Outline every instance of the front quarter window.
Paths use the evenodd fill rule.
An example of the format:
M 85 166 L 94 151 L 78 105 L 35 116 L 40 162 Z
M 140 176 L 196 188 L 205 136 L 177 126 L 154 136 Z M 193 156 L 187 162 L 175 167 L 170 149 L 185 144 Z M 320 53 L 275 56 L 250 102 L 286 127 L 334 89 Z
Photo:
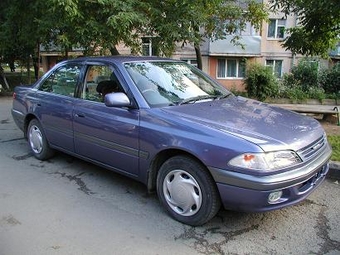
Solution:
M 60 67 L 50 74 L 43 82 L 40 86 L 39 89 L 40 91 L 51 92 L 51 93 L 63 95 L 73 97 L 75 93 L 75 91 L 78 81 L 79 76 L 81 69 L 81 67 L 77 65 L 65 65 Z

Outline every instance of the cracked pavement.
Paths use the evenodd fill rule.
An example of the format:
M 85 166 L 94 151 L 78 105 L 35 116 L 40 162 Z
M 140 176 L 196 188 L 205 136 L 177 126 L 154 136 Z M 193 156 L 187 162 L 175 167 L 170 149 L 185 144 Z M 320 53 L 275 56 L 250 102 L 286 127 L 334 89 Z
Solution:
M 161 207 L 155 195 L 148 194 L 145 187 L 141 184 L 122 176 L 75 158 L 59 153 L 49 161 L 40 161 L 34 158 L 30 151 L 21 131 L 16 128 L 10 115 L 11 98 L 0 98 L 0 255 L 35 254 L 168 254 L 333 254 L 340 254 L 340 185 L 338 181 L 329 179 L 305 201 L 295 206 L 272 212 L 252 214 L 233 212 L 221 210 L 213 220 L 201 227 L 190 227 L 172 220 Z

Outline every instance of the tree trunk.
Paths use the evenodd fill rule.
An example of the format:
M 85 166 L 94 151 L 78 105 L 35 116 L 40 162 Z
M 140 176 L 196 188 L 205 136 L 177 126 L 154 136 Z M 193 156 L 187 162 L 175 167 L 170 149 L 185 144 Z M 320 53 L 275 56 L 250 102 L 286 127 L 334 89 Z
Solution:
M 120 55 L 119 51 L 117 50 L 116 46 L 114 46 L 110 48 L 110 51 L 111 55 Z
M 31 84 L 32 82 L 31 78 L 30 65 L 30 56 L 29 58 L 28 56 L 26 65 L 27 71 L 28 83 Z
M 6 76 L 5 76 L 3 68 L 0 66 L 0 75 L 2 79 L 3 77 L 3 80 L 7 89 L 9 90 L 9 85 L 7 81 Z
M 36 56 L 33 57 L 33 64 L 34 68 L 35 78 L 37 80 L 39 79 L 39 75 L 40 59 L 40 45 L 41 44 L 37 43 L 37 49 Z
M 196 42 L 194 45 L 196 56 L 197 64 L 197 66 L 201 71 L 203 67 L 202 66 L 202 57 L 200 49 L 200 47 Z

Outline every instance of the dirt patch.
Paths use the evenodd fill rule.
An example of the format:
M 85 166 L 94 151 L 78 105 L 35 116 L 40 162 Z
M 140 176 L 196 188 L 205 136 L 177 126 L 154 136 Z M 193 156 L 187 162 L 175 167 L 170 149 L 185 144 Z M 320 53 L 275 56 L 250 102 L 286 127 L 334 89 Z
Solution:
M 327 122 L 329 121 L 319 120 L 325 130 L 327 135 L 336 135 L 340 136 L 340 126 L 336 125 L 338 124 Z
M 335 115 L 329 116 L 328 115 L 325 119 L 323 115 L 312 115 L 311 113 L 310 117 L 312 117 L 319 121 L 320 123 L 323 127 L 327 135 L 335 135 L 340 136 L 340 126 L 336 124 L 338 124 L 338 120 L 336 116 Z

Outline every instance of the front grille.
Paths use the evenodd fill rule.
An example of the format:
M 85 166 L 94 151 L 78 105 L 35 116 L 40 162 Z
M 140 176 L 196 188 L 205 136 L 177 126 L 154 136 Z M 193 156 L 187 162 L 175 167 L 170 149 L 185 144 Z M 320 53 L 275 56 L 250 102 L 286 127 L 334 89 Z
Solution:
M 308 160 L 316 155 L 320 154 L 320 152 L 324 150 L 327 144 L 327 140 L 326 135 L 324 135 L 309 145 L 298 151 L 299 156 L 301 157 L 303 161 L 308 161 Z

